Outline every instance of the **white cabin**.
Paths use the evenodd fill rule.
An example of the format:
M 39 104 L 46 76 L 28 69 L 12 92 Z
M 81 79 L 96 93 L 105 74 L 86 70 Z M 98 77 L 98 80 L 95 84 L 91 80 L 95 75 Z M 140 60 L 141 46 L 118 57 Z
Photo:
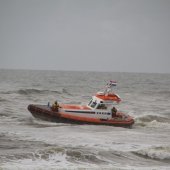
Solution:
M 110 119 L 112 116 L 112 109 L 115 105 L 115 102 L 120 102 L 120 97 L 117 95 L 113 93 L 107 94 L 107 95 L 103 93 L 100 92 L 98 93 L 94 96 L 92 98 L 87 106 L 92 110 L 94 111 L 96 116 L 100 118 L 106 119 Z

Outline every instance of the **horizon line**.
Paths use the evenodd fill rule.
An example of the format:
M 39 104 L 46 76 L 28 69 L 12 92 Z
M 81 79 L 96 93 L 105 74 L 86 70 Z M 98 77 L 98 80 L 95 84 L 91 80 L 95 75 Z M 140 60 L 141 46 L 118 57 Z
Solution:
M 91 70 L 63 70 L 47 69 L 39 69 L 23 68 L 0 68 L 0 70 L 18 70 L 19 72 L 19 70 L 23 71 L 21 70 L 28 71 L 51 71 L 66 72 L 91 72 L 106 73 L 132 73 L 147 74 L 170 74 L 170 73 L 166 72 L 168 73 L 162 72 L 143 72 L 127 71 L 107 71 Z

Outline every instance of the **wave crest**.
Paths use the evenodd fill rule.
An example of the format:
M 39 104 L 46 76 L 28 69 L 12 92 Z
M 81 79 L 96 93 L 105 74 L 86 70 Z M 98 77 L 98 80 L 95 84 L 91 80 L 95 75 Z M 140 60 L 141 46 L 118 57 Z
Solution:
M 9 101 L 5 99 L 0 97 L 0 102 L 6 102 Z
M 31 94 L 37 94 L 38 93 L 39 94 L 45 92 L 46 92 L 46 90 L 44 91 L 45 90 L 31 89 L 21 89 L 17 91 L 17 93 L 26 95 Z
M 1 92 L 1 94 L 11 94 L 15 93 L 23 95 L 36 94 L 45 94 L 54 93 L 61 94 L 62 92 L 55 90 L 47 90 L 33 89 L 20 89 L 16 91 L 11 91 Z
M 153 147 L 149 148 L 136 151 L 133 151 L 133 153 L 139 155 L 137 156 L 147 157 L 151 159 L 161 160 L 168 161 L 170 160 L 170 147 L 168 146 L 161 146 L 159 147 Z
M 139 126 L 155 127 L 170 127 L 170 119 L 166 117 L 155 115 L 146 115 L 138 117 L 135 119 L 135 124 Z

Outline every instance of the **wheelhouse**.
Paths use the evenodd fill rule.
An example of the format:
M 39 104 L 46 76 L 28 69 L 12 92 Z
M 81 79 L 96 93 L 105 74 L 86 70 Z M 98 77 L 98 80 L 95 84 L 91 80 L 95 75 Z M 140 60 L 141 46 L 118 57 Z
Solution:
M 104 100 L 99 98 L 95 96 L 94 95 L 87 106 L 91 108 L 93 110 L 111 110 L 112 106 L 113 108 L 114 102 L 109 100 Z

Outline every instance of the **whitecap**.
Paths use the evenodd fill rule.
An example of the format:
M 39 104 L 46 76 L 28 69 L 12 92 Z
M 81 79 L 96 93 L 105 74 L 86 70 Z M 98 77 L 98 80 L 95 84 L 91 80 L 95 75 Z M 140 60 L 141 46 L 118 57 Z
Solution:
M 161 160 L 165 160 L 170 161 L 170 146 L 159 146 L 155 147 L 152 147 L 144 149 L 143 149 L 136 151 L 132 152 L 134 153 L 141 156 L 147 157 L 151 159 Z

